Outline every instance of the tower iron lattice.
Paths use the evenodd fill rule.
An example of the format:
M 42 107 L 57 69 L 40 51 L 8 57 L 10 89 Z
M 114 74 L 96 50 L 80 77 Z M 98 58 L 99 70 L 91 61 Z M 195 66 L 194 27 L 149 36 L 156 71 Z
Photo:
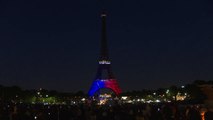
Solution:
M 113 73 L 111 69 L 111 62 L 109 56 L 107 44 L 106 31 L 106 16 L 107 16 L 105 12 L 104 11 L 101 15 L 102 23 L 102 29 L 101 44 L 100 57 L 99 57 L 97 74 L 96 75 L 95 80 L 94 80 L 88 93 L 89 96 L 94 96 L 95 93 L 101 89 L 108 88 L 106 89 L 110 89 L 117 95 L 119 95 L 121 92 L 121 90 L 116 79 L 113 74 Z M 103 73 L 106 72 L 106 75 Z

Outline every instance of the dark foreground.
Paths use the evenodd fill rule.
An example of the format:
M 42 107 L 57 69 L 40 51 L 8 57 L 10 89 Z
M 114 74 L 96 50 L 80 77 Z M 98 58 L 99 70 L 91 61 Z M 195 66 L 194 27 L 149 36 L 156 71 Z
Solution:
M 126 104 L 110 106 L 108 105 L 104 105 L 100 106 L 96 105 L 88 105 L 84 104 L 78 105 L 50 105 L 28 104 L 18 104 L 0 103 L 0 120 L 205 120 L 213 120 L 213 113 L 212 109 L 207 108 L 200 105 L 176 105 L 171 103 L 159 104 Z

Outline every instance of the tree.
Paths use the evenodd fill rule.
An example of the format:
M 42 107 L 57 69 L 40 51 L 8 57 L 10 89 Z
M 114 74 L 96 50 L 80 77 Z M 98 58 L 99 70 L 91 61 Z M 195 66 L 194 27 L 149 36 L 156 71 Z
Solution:
M 177 97 L 176 97 L 178 93 L 178 90 L 177 86 L 173 86 L 175 85 L 172 86 L 169 88 L 172 99 L 174 96 L 175 100 L 176 101 L 177 101 Z
M 204 99 L 206 99 L 206 97 L 201 90 L 196 84 L 188 84 L 188 86 L 187 84 L 185 88 L 188 94 L 189 94 L 192 102 L 199 103 L 203 103 Z
M 75 96 L 82 97 L 86 96 L 84 92 L 82 91 L 77 91 L 75 94 Z

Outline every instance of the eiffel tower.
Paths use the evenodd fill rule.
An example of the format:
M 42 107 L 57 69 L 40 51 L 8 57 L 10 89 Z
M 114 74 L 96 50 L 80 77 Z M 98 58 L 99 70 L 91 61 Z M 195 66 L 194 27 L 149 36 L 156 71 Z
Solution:
M 92 84 L 90 89 L 88 93 L 89 96 L 95 96 L 93 95 L 101 89 L 105 89 L 104 88 L 112 90 L 116 95 L 119 95 L 121 92 L 121 90 L 116 79 L 113 74 L 111 68 L 111 62 L 109 58 L 107 43 L 106 34 L 106 16 L 107 16 L 105 12 L 104 11 L 101 15 L 102 21 L 102 31 L 101 48 L 100 55 L 97 73 L 95 79 Z

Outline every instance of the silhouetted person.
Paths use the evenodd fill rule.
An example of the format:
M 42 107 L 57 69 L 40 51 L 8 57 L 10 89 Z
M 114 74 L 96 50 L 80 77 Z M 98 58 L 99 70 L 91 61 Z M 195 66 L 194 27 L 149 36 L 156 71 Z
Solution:
M 191 107 L 188 114 L 188 120 L 201 120 L 201 116 L 200 113 L 196 108 L 192 107 Z
M 211 109 L 208 109 L 204 116 L 205 116 L 205 120 L 213 120 L 213 108 L 209 108 Z

